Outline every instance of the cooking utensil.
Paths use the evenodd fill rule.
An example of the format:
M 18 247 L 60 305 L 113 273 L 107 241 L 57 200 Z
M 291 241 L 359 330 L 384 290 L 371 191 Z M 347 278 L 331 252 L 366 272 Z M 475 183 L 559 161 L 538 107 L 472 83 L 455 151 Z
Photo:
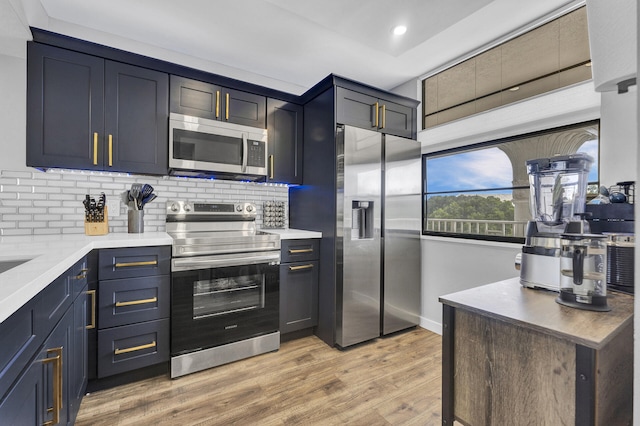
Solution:
M 142 186 L 141 193 L 141 198 L 143 199 L 153 193 L 154 189 L 151 185 L 145 184 Z
M 140 202 L 139 204 L 142 187 L 142 184 L 137 183 L 133 183 L 131 187 L 130 192 L 130 198 L 131 196 L 133 203 L 134 201 L 134 206 L 136 210 L 140 210 Z
M 157 197 L 155 194 L 151 193 L 142 199 L 142 209 L 148 203 L 156 199 Z

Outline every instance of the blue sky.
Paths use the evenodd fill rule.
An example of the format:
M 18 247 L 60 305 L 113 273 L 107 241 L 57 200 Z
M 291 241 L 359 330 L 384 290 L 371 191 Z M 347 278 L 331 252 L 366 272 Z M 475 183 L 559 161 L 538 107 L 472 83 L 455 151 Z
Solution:
M 506 187 L 512 187 L 512 167 L 507 155 L 495 147 L 471 151 L 447 156 L 428 159 L 426 168 L 428 191 L 433 192 L 453 190 L 467 190 Z M 578 151 L 591 155 L 594 159 L 589 176 L 589 182 L 598 181 L 598 140 L 593 140 L 585 143 Z

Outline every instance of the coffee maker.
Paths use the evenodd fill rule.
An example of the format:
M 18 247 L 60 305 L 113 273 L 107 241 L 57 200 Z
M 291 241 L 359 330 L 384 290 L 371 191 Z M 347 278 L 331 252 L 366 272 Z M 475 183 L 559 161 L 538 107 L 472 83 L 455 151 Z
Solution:
M 593 160 L 589 155 L 581 153 L 566 155 L 560 155 L 547 158 L 533 159 L 526 162 L 530 188 L 530 206 L 532 218 L 527 224 L 525 236 L 525 244 L 522 248 L 520 263 L 520 281 L 523 286 L 531 288 L 538 288 L 556 291 L 560 291 L 560 273 L 561 235 L 568 232 L 579 234 L 589 232 L 588 223 L 584 220 L 588 176 Z

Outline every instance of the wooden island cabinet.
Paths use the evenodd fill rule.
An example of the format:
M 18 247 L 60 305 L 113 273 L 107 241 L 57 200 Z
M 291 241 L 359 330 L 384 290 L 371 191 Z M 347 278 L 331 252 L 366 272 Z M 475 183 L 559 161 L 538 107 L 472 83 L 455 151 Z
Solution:
M 608 303 L 613 309 L 609 312 L 596 312 L 561 306 L 554 301 L 558 293 L 522 288 L 518 277 L 439 297 L 443 307 L 442 425 L 452 425 L 454 421 L 467 425 L 545 424 L 550 425 L 632 425 L 633 385 L 633 296 L 616 292 L 608 293 Z

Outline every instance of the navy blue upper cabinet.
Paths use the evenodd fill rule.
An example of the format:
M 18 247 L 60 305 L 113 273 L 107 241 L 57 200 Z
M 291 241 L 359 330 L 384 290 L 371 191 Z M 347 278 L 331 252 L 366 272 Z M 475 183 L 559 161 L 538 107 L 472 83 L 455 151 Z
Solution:
M 303 123 L 303 106 L 288 102 L 267 98 L 267 118 L 269 169 L 267 180 L 273 182 L 296 184 L 302 184 Z
M 168 174 L 168 74 L 47 45 L 30 42 L 28 46 L 27 85 L 27 165 L 40 168 L 54 167 L 80 169 L 118 171 L 146 174 Z
M 183 77 L 171 75 L 170 111 L 172 112 L 215 120 L 226 121 L 238 124 L 262 128 L 266 128 L 266 97 L 248 92 L 237 90 Z
M 401 104 L 382 97 L 369 95 L 337 86 L 336 91 L 336 105 L 337 109 L 336 114 L 338 123 L 351 125 L 362 128 L 370 129 L 407 138 L 415 138 L 415 129 L 416 111 L 415 107 Z

